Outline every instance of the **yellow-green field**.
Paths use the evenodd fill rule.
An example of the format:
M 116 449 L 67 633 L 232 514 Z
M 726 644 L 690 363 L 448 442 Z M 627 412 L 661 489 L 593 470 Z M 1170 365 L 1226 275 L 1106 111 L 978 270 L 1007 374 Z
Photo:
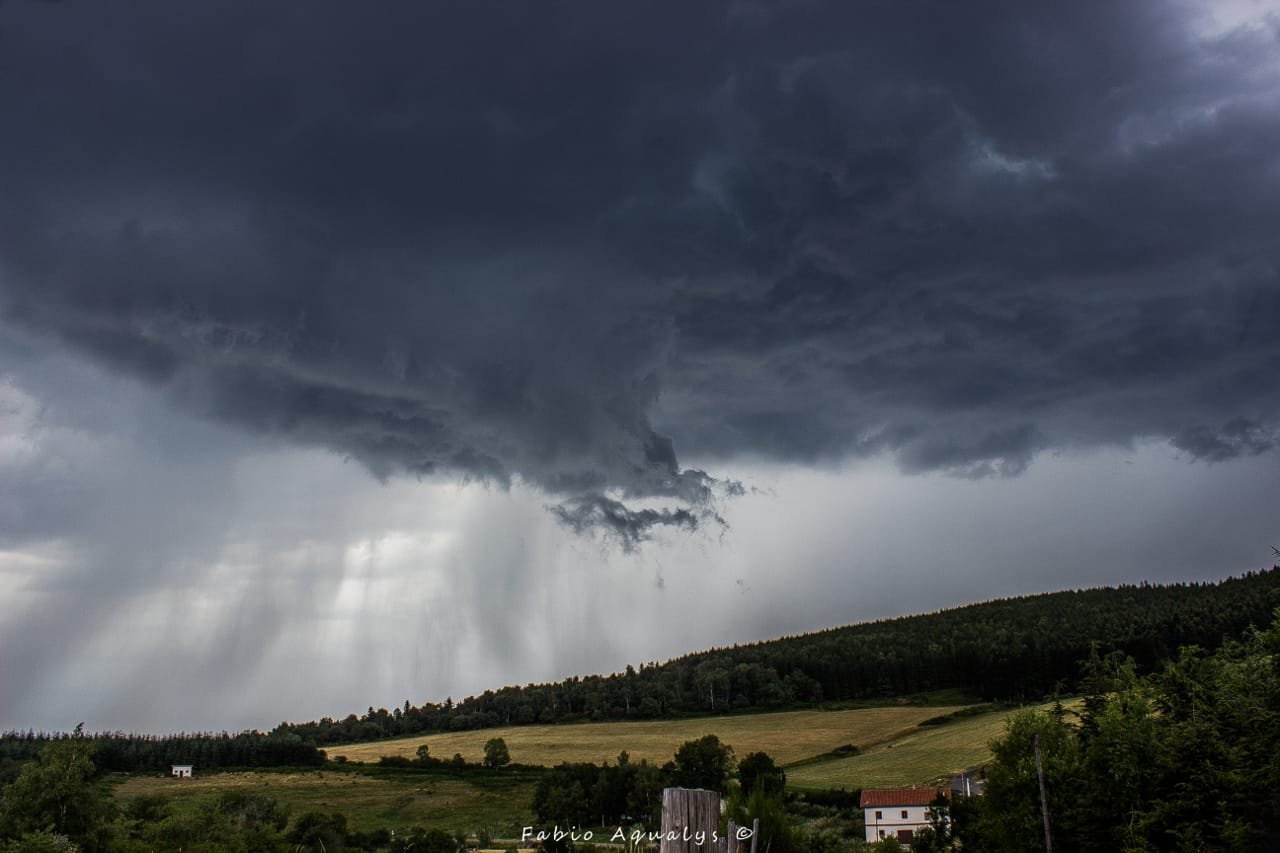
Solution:
M 368 774 L 329 770 L 289 772 L 213 772 L 188 779 L 139 775 L 124 777 L 115 787 L 114 796 L 121 803 L 142 795 L 161 795 L 171 799 L 179 809 L 195 808 L 228 792 L 256 793 L 276 799 L 295 815 L 311 810 L 344 812 L 353 831 L 367 831 L 382 827 L 397 829 L 418 825 L 472 831 L 487 824 L 504 837 L 519 837 L 519 826 L 530 823 L 535 780 L 517 771 L 458 778 L 435 774 L 405 773 Z
M 621 722 L 511 727 L 432 735 L 325 748 L 331 759 L 344 755 L 348 761 L 375 762 L 382 756 L 414 757 L 419 746 L 426 743 L 433 757 L 447 759 L 459 752 L 468 762 L 480 763 L 485 742 L 498 736 L 505 740 L 513 762 L 530 765 L 554 766 L 564 762 L 613 762 L 624 749 L 633 761 L 644 759 L 659 765 L 669 760 L 683 742 L 711 733 L 733 747 L 738 758 L 755 751 L 767 752 L 779 765 L 810 758 L 852 743 L 861 749 L 889 740 L 917 726 L 922 720 L 956 710 L 963 706 L 926 707 L 897 706 L 833 711 L 816 710 L 672 721 Z
M 461 774 L 440 770 L 401 769 L 373 766 L 381 755 L 413 756 L 419 744 L 429 744 L 433 756 L 448 758 L 458 751 L 472 763 L 480 761 L 486 739 L 503 736 L 516 763 L 550 766 L 566 761 L 602 763 L 626 749 L 633 759 L 665 764 L 681 743 L 714 732 L 740 756 L 763 750 L 786 769 L 789 785 L 803 789 L 887 787 L 929 783 L 990 759 L 989 742 L 1003 734 L 1010 710 L 987 711 L 935 726 L 919 726 L 921 721 L 972 706 L 896 706 L 848 710 L 787 712 L 663 722 L 585 724 L 491 729 L 330 748 L 329 754 L 364 764 L 291 771 L 211 772 L 184 780 L 148 775 L 117 775 L 114 796 L 122 804 L 138 796 L 163 795 L 181 812 L 200 808 L 228 792 L 250 792 L 272 797 L 297 815 L 310 810 L 344 812 L 352 830 L 405 829 L 413 825 L 475 832 L 484 826 L 498 838 L 518 838 L 521 826 L 533 824 L 531 805 L 540 770 L 508 768 L 498 771 L 471 770 Z M 858 754 L 845 757 L 823 757 L 849 744 L 858 747 Z
M 945 779 L 949 774 L 986 763 L 992 756 L 987 744 L 1005 733 L 1006 721 L 1013 711 L 997 710 L 970 718 L 961 719 L 938 726 L 922 727 L 892 740 L 870 747 L 853 756 L 825 760 L 787 769 L 787 783 L 799 788 L 814 789 L 894 787 L 929 783 Z M 1038 706 L 1046 710 L 1051 704 Z

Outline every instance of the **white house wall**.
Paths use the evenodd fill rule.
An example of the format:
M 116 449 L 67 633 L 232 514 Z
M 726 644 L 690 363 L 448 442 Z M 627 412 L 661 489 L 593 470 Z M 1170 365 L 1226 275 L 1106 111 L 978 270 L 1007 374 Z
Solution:
M 915 832 L 930 826 L 928 818 L 928 810 L 926 806 L 884 806 L 876 808 L 869 807 L 865 809 L 866 842 L 874 842 L 885 836 L 897 837 L 898 830 L 911 830 Z M 883 816 L 879 820 L 875 817 L 878 812 Z M 900 817 L 905 810 L 907 818 Z

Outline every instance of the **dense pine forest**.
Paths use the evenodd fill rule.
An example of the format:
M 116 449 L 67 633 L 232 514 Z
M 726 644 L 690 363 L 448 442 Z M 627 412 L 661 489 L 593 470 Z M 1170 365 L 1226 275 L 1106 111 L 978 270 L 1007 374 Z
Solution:
M 506 687 L 456 702 L 411 704 L 389 711 L 370 707 L 366 714 L 277 727 L 318 745 L 385 738 L 421 733 L 522 724 L 657 718 L 785 708 L 832 702 L 899 696 L 953 687 L 990 700 L 1022 700 L 1077 688 L 1078 665 L 1094 644 L 1132 656 L 1144 673 L 1174 658 L 1182 644 L 1213 648 L 1250 625 L 1267 625 L 1280 599 L 1280 569 L 1274 568 L 1212 583 L 1146 584 L 1058 592 L 999 600 L 927 614 L 854 625 L 811 634 L 695 653 L 662 664 L 652 663 L 607 676 L 572 677 L 558 683 Z

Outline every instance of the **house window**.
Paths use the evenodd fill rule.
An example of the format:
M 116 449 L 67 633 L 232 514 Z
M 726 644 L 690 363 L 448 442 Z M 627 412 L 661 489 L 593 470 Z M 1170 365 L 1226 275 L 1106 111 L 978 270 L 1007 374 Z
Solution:
M 885 830 L 880 830 L 879 832 L 879 836 L 880 838 L 884 838 L 886 834 Z
M 908 818 L 908 811 L 906 810 L 902 810 L 901 813 L 901 818 L 905 820 L 906 819 Z
M 882 811 L 877 810 L 875 813 L 875 819 L 878 820 L 883 820 Z

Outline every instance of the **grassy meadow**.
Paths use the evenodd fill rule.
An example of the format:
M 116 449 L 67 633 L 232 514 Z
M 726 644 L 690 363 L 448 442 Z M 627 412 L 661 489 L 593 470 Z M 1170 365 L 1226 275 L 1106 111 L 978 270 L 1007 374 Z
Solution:
M 647 759 L 650 763 L 665 764 L 683 742 L 711 733 L 733 747 L 738 758 L 755 751 L 767 752 L 780 765 L 822 755 L 849 744 L 860 749 L 894 739 L 917 726 L 922 720 L 959 709 L 960 705 L 924 707 L 904 705 L 843 710 L 813 710 L 664 721 L 588 723 L 495 728 L 326 747 L 330 759 L 345 757 L 348 761 L 374 763 L 382 756 L 414 757 L 419 746 L 426 743 L 433 757 L 447 759 L 459 752 L 469 763 L 482 761 L 484 742 L 499 737 L 505 740 L 513 762 L 529 765 L 554 766 L 564 762 L 615 762 L 620 751 L 627 750 L 632 761 Z
M 986 763 L 992 756 L 987 744 L 1005 734 L 1007 720 L 1014 710 L 996 709 L 975 716 L 953 720 L 941 725 L 921 727 L 890 740 L 860 750 L 856 755 L 822 760 L 786 768 L 788 785 L 802 789 L 849 789 L 898 787 L 944 781 L 952 773 Z M 1045 709 L 1052 707 L 1050 703 L 1038 707 Z
M 403 829 L 415 825 L 474 831 L 486 825 L 503 837 L 519 837 L 520 827 L 532 822 L 531 804 L 537 776 L 512 768 L 497 772 L 470 772 L 463 776 L 421 771 L 378 770 L 374 771 L 327 769 L 322 770 L 213 772 L 188 779 L 142 775 L 122 776 L 113 793 L 120 804 L 140 796 L 159 795 L 170 799 L 180 811 L 198 808 L 227 792 L 241 791 L 273 797 L 296 815 L 310 810 L 344 812 L 353 831 L 368 831 L 378 828 Z

